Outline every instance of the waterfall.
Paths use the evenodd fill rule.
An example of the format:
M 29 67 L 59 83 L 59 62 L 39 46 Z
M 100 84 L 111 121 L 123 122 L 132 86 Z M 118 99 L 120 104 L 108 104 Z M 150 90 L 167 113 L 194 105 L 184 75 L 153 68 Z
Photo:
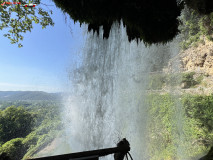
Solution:
M 102 39 L 103 30 L 100 28 L 100 34 L 92 33 L 88 33 L 81 55 L 82 61 L 80 66 L 70 72 L 72 87 L 72 93 L 66 100 L 64 117 L 63 117 L 72 152 L 105 148 L 114 147 L 120 139 L 125 138 L 130 142 L 132 157 L 136 160 L 145 160 L 149 159 L 147 148 L 148 143 L 147 139 L 148 131 L 147 119 L 149 118 L 148 110 L 148 106 L 146 102 L 147 98 L 147 88 L 149 81 L 149 76 L 150 72 L 156 72 L 161 71 L 167 64 L 169 59 L 177 55 L 179 51 L 175 41 L 165 45 L 155 45 L 147 46 L 142 42 L 133 41 L 129 43 L 125 28 L 116 22 L 112 27 L 110 34 L 109 39 Z M 107 158 L 112 159 L 112 157 Z

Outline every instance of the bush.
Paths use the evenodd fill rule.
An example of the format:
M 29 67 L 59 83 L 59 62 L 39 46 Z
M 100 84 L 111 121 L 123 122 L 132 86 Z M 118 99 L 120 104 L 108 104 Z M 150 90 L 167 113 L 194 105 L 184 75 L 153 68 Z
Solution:
M 26 151 L 26 147 L 25 149 L 23 145 L 22 141 L 23 143 L 23 138 L 17 138 L 13 139 L 9 141 L 2 145 L 2 147 L 0 147 L 0 154 L 5 153 L 13 160 L 18 160 L 22 159 L 22 158 L 24 155 Z
M 182 76 L 182 81 L 180 82 L 184 83 L 184 87 L 182 88 L 189 88 L 201 83 L 203 79 L 203 75 L 202 74 L 200 75 L 196 78 L 194 78 L 195 72 L 189 72 L 187 73 L 183 73 Z
M 192 86 L 196 85 L 197 83 L 194 79 L 194 77 L 193 77 L 195 74 L 195 72 L 191 72 L 187 73 L 183 73 L 182 78 L 182 83 L 186 84 L 184 86 L 184 88 L 190 88 Z
M 162 87 L 165 85 L 166 79 L 166 75 L 162 74 L 154 74 L 150 76 L 149 85 L 148 89 L 158 90 L 163 88 Z
M 19 138 L 24 137 L 30 133 L 31 132 L 34 121 L 34 114 L 33 114 L 30 112 L 29 112 L 22 107 L 15 108 L 17 107 L 14 106 L 10 106 L 12 107 L 9 107 L 3 111 L 0 112 L 0 141 L 4 143 L 14 138 Z

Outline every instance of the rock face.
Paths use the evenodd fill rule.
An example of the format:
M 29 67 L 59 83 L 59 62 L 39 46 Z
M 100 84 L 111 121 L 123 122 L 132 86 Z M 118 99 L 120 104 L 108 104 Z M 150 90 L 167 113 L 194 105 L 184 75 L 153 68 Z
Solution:
M 73 20 L 88 24 L 88 31 L 92 31 L 98 34 L 101 26 L 103 30 L 103 38 L 108 38 L 112 26 L 114 22 L 121 22 L 121 19 L 126 29 L 129 41 L 135 40 L 139 41 L 140 40 L 147 44 L 151 44 L 166 43 L 172 40 L 179 32 L 178 28 L 179 22 L 178 18 L 180 15 L 184 5 L 183 1 L 179 3 L 175 0 L 165 0 L 161 1 L 151 0 L 62 0 L 52 0 L 55 2 L 56 6 L 60 8 L 65 12 L 70 15 Z
M 188 73 L 192 72 L 196 73 L 193 76 L 192 81 L 193 79 L 195 80 L 201 77 L 200 82 L 193 87 L 189 88 L 188 88 L 186 83 L 182 83 L 180 87 L 181 88 L 183 93 L 192 94 L 200 94 L 209 95 L 213 94 L 213 42 L 203 38 L 204 39 L 202 43 L 200 43 L 195 47 L 191 47 L 184 51 L 182 51 L 176 56 L 171 59 L 170 60 L 167 68 L 164 68 L 164 72 L 173 73 Z
M 213 42 L 210 41 L 205 39 L 204 42 L 205 43 L 201 43 L 196 47 L 192 47 L 188 49 L 181 53 L 180 54 L 180 58 L 182 62 L 182 67 L 184 71 L 192 71 L 205 73 L 211 75 L 213 75 Z

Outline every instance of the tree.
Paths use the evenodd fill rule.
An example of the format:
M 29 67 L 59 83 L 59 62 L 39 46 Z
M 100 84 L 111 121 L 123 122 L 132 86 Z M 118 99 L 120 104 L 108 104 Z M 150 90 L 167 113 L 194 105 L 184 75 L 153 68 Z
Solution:
M 17 108 L 13 106 L 11 106 L 9 107 L 3 111 L 0 111 L 0 142 L 2 142 L 4 143 L 14 138 L 21 138 L 26 136 L 31 132 L 33 125 L 33 124 L 35 117 L 32 113 L 26 110 L 22 107 L 19 107 Z
M 0 6 L 0 30 L 1 30 L 5 29 L 7 33 L 3 35 L 6 37 L 10 40 L 12 44 L 18 44 L 19 48 L 23 46 L 23 45 L 19 42 L 23 40 L 23 33 L 27 33 L 25 32 L 30 31 L 33 29 L 33 22 L 42 26 L 42 29 L 47 27 L 49 25 L 54 27 L 54 23 L 50 16 L 51 13 L 52 15 L 52 11 L 47 11 L 38 6 L 34 7 L 24 7 L 23 4 L 27 3 L 23 0 L 19 0 L 18 4 L 16 0 L 12 2 L 0 0 L 1 5 Z M 30 4 L 33 1 L 29 1 Z M 13 5 L 10 3 L 14 3 Z
M 24 146 L 22 142 L 23 140 L 23 138 L 16 138 L 14 139 L 13 139 L 9 141 L 2 145 L 2 147 L 0 147 L 0 155 L 6 155 L 10 157 L 12 159 L 7 159 L 4 157 L 0 157 L 0 159 L 2 160 L 1 158 L 3 158 L 5 160 L 9 160 L 22 159 L 22 158 L 24 155 L 26 151 L 26 147 L 25 149 Z

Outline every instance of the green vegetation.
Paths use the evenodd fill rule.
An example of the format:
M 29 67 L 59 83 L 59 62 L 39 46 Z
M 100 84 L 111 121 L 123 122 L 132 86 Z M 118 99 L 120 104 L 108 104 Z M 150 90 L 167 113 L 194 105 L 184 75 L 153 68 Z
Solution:
M 180 86 L 182 83 L 184 89 L 194 87 L 202 82 L 203 78 L 203 76 L 202 74 L 196 77 L 195 76 L 195 72 L 188 72 L 184 73 L 176 73 L 166 74 L 158 73 L 150 75 L 149 84 L 149 85 L 148 89 L 155 90 L 160 90 L 165 86 Z
M 182 76 L 182 81 L 180 82 L 184 83 L 184 87 L 182 88 L 188 88 L 196 86 L 196 85 L 201 83 L 203 79 L 203 75 L 200 75 L 196 78 L 194 78 L 195 72 L 189 72 L 187 73 L 183 73 Z
M 167 94 L 162 95 L 154 94 L 149 94 L 148 101 L 150 117 L 148 128 L 150 133 L 149 136 L 149 144 L 150 144 L 148 149 L 151 156 L 150 159 L 153 160 L 165 159 L 168 160 L 178 159 L 187 155 L 189 159 L 197 157 L 205 153 L 209 150 L 213 143 L 213 95 L 209 96 L 183 95 L 178 97 Z
M 33 124 L 35 115 L 34 114 L 27 111 L 22 107 L 19 107 L 17 108 L 13 106 L 12 106 L 10 107 L 9 107 L 3 111 L 0 111 L 0 142 L 3 143 L 4 143 L 14 138 L 19 137 L 24 137 L 31 132 L 32 128 L 31 127 Z
M 93 31 L 99 33 L 100 26 L 104 29 L 103 37 L 108 38 L 113 23 L 117 21 L 120 25 L 121 19 L 126 29 L 129 40 L 142 40 L 145 44 L 162 43 L 166 43 L 174 38 L 179 32 L 178 28 L 179 24 L 178 15 L 179 17 L 182 9 L 183 9 L 184 3 L 193 10 L 188 12 L 192 16 L 183 17 L 182 21 L 184 24 L 180 30 L 184 32 L 184 35 L 187 32 L 188 37 L 182 45 L 185 49 L 191 44 L 199 40 L 200 35 L 205 35 L 211 39 L 212 29 L 212 20 L 213 2 L 210 0 L 184 0 L 184 2 L 178 3 L 174 0 L 157 1 L 153 0 L 148 2 L 143 0 L 141 1 L 131 0 L 95 0 L 91 1 L 85 0 L 77 1 L 79 0 L 53 0 L 57 6 L 70 15 L 73 20 L 88 24 L 88 31 Z M 40 6 L 44 5 L 38 1 L 38 6 L 30 8 L 21 6 L 27 2 L 25 0 L 19 0 L 19 4 L 11 5 L 3 2 L 10 2 L 10 1 L 0 0 L 0 25 L 0 30 L 4 29 L 5 33 L 4 36 L 8 38 L 12 44 L 18 44 L 18 47 L 22 47 L 21 41 L 24 39 L 23 34 L 33 29 L 33 23 L 40 24 L 44 29 L 48 26 L 54 26 L 54 23 L 51 18 L 52 10 L 45 10 Z M 12 0 L 13 2 L 17 2 L 16 0 Z M 33 2 L 29 0 L 28 3 Z M 198 28 L 198 32 L 193 32 L 197 30 Z M 198 18 L 191 19 L 195 17 Z
M 16 105 L 5 107 L 0 112 L 0 154 L 5 153 L 12 159 L 25 159 L 30 157 L 35 154 L 42 149 L 47 145 L 55 138 L 61 134 L 62 134 L 62 124 L 60 118 L 60 103 L 56 102 L 46 102 L 48 101 L 42 102 L 28 102 L 24 101 L 24 102 L 18 101 L 20 102 L 14 102 L 12 103 Z M 7 102 L 3 102 L 4 106 L 6 106 Z M 11 105 L 12 101 L 7 104 Z M 20 105 L 23 103 L 23 106 Z
M 198 42 L 203 43 L 205 43 L 204 42 L 203 38 L 206 37 L 210 40 L 213 40 L 213 36 L 212 38 L 213 32 L 213 13 L 211 13 L 207 15 L 201 15 L 197 12 L 193 10 L 186 8 L 185 8 L 180 19 L 181 19 L 183 25 L 180 26 L 181 34 L 184 40 L 183 41 L 181 44 L 182 49 L 186 49 L 193 45 L 194 46 L 196 46 Z
M 150 75 L 149 84 L 148 89 L 157 90 L 159 90 L 163 88 L 163 85 L 164 87 L 167 81 L 167 76 L 164 74 L 159 73 L 161 74 L 159 74 L 158 73 Z
M 6 37 L 10 40 L 11 44 L 18 44 L 18 47 L 22 47 L 22 44 L 19 42 L 23 40 L 23 33 L 26 33 L 28 30 L 30 33 L 33 28 L 33 23 L 42 25 L 42 28 L 46 28 L 49 25 L 53 26 L 54 24 L 50 16 L 51 13 L 52 15 L 52 11 L 46 11 L 40 7 L 39 6 L 30 8 L 28 7 L 23 7 L 22 5 L 26 3 L 26 1 L 22 0 L 17 1 L 21 4 L 11 5 L 4 3 L 5 2 L 12 2 L 10 1 L 4 0 L 0 0 L 0 4 L 4 4 L 5 5 L 0 5 L 0 30 L 1 30 L 5 29 L 6 33 L 3 35 Z M 15 0 L 13 0 L 13 2 L 18 2 Z M 28 1 L 31 2 L 33 1 Z

